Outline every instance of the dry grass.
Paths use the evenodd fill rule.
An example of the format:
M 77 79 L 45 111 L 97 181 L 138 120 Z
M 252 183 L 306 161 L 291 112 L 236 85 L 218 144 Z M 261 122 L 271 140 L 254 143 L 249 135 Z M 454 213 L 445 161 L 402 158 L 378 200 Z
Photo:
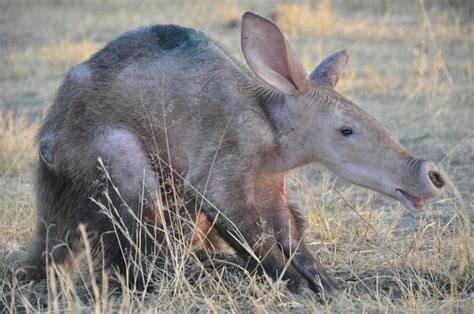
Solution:
M 25 247 L 31 240 L 36 219 L 32 180 L 32 168 L 38 155 L 32 141 L 39 122 L 11 112 L 23 112 L 13 104 L 28 102 L 31 90 L 45 90 L 46 99 L 50 100 L 61 76 L 70 66 L 81 61 L 123 30 L 143 24 L 173 22 L 205 29 L 234 54 L 239 54 L 238 31 L 234 22 L 239 10 L 255 10 L 264 15 L 275 13 L 274 18 L 285 30 L 309 70 L 328 54 L 347 47 L 351 58 L 344 77 L 337 89 L 381 120 L 413 153 L 433 159 L 442 165 L 453 181 L 441 197 L 431 202 L 424 214 L 415 217 L 399 205 L 372 192 L 345 184 L 320 167 L 311 166 L 296 172 L 288 189 L 293 201 L 299 204 L 308 223 L 307 236 L 310 248 L 344 289 L 336 302 L 319 304 L 310 297 L 289 294 L 282 282 L 272 282 L 235 268 L 199 263 L 184 234 L 176 236 L 172 228 L 164 228 L 169 235 L 167 244 L 171 252 L 163 267 L 150 266 L 146 272 L 155 291 L 144 293 L 129 288 L 86 257 L 80 268 L 69 274 L 52 264 L 47 280 L 29 284 L 15 282 L 6 263 L 0 263 L 0 300 L 6 311 L 17 306 L 33 313 L 39 310 L 114 312 L 187 312 L 196 311 L 309 312 L 471 312 L 474 305 L 474 238 L 472 228 L 474 213 L 474 137 L 472 132 L 473 110 L 474 42 L 472 18 L 466 19 L 462 8 L 456 11 L 430 3 L 428 10 L 420 2 L 402 1 L 400 6 L 407 6 L 409 10 L 398 10 L 397 2 L 380 12 L 373 10 L 374 2 L 358 1 L 357 13 L 351 11 L 355 4 L 348 2 L 328 1 L 269 4 L 230 0 L 220 4 L 212 1 L 179 5 L 150 1 L 139 4 L 110 0 L 103 5 L 87 0 L 82 0 L 80 5 L 69 7 L 57 1 L 34 4 L 35 15 L 27 14 L 29 8 L 13 0 L 5 10 L 9 24 L 2 31 L 15 39 L 0 43 L 2 72 L 0 138 L 0 250 Z M 33 107 L 39 117 L 44 109 L 44 99 L 39 99 Z M 30 32 L 44 36 L 30 38 Z M 181 223 L 192 224 L 184 218 Z
M 24 117 L 14 118 L 13 112 L 9 111 L 0 116 L 0 178 L 4 178 L 6 176 L 14 176 L 19 174 L 28 172 L 33 164 L 36 160 L 37 154 L 34 148 L 34 139 L 39 123 L 37 122 L 30 122 Z
M 74 42 L 70 40 L 64 40 L 54 45 L 46 46 L 41 47 L 33 51 L 33 53 L 40 55 L 48 62 L 51 64 L 55 64 L 68 65 L 75 64 L 87 59 L 89 57 L 97 50 L 97 45 L 89 40 L 82 40 L 78 42 Z
M 379 40 L 403 40 L 408 33 L 405 28 L 388 24 L 389 19 L 388 15 L 378 21 L 372 21 L 365 19 L 346 19 L 334 12 L 331 0 L 323 0 L 316 3 L 306 1 L 301 4 L 290 3 L 277 5 L 275 16 L 275 21 L 290 35 L 326 35 L 336 34 L 348 37 L 369 38 Z
M 96 44 L 89 40 L 73 41 L 67 39 L 59 42 L 33 48 L 29 48 L 22 51 L 14 51 L 9 53 L 7 57 L 7 62 L 12 68 L 12 73 L 17 77 L 22 77 L 41 74 L 48 71 L 47 69 L 52 67 L 60 71 L 65 71 L 73 65 L 85 60 L 93 54 L 98 48 Z
M 160 311 L 185 312 L 206 310 L 214 312 L 269 311 L 326 311 L 363 310 L 404 311 L 450 310 L 466 312 L 472 305 L 474 266 L 474 239 L 471 233 L 472 222 L 468 212 L 447 194 L 436 203 L 448 202 L 455 212 L 449 215 L 443 214 L 439 205 L 433 204 L 427 214 L 420 216 L 412 227 L 405 227 L 407 218 L 402 207 L 374 206 L 374 195 L 351 187 L 340 187 L 324 169 L 311 167 L 294 176 L 290 189 L 297 191 L 293 196 L 302 207 L 310 210 L 304 212 L 308 222 L 309 244 L 344 289 L 336 302 L 319 304 L 309 296 L 293 295 L 287 291 L 283 282 L 273 282 L 267 278 L 248 273 L 244 269 L 214 260 L 203 264 L 192 249 L 189 233 L 182 231 L 193 225 L 185 213 L 174 219 L 174 224 L 157 225 L 148 229 L 151 234 L 164 232 L 164 243 L 157 244 L 153 254 L 146 256 L 134 255 L 129 262 L 131 267 L 146 265 L 143 276 L 150 293 L 144 293 L 129 287 L 127 278 L 116 279 L 115 274 L 106 269 L 100 259 L 92 261 L 87 231 L 82 225 L 83 241 L 86 253 L 72 272 L 51 264 L 47 280 L 34 284 L 21 284 L 13 279 L 8 271 L 4 270 L 3 293 L 0 298 L 7 310 L 35 311 L 40 308 L 57 311 L 136 312 Z M 133 242 L 133 238 L 114 217 L 115 208 L 109 204 L 98 203 L 100 210 L 114 222 L 116 232 L 122 234 L 139 249 L 141 242 Z M 178 194 L 168 196 L 170 202 L 156 204 L 163 211 L 178 213 L 182 201 Z M 310 173 L 320 173 L 320 182 L 316 185 L 307 179 Z M 164 261 L 158 262 L 162 256 L 163 245 L 169 250 Z
M 214 19 L 221 25 L 229 27 L 234 27 L 239 25 L 242 13 L 242 9 L 237 0 L 225 0 L 220 2 L 220 3 L 215 9 L 215 15 Z
M 275 19 L 279 26 L 283 28 L 287 34 L 293 35 L 300 34 L 306 35 L 313 34 L 319 35 L 324 34 L 331 33 L 336 26 L 337 22 L 336 18 L 332 9 L 331 0 L 324 0 L 318 5 L 310 4 L 308 1 L 301 5 L 296 3 L 282 4 L 277 5 Z

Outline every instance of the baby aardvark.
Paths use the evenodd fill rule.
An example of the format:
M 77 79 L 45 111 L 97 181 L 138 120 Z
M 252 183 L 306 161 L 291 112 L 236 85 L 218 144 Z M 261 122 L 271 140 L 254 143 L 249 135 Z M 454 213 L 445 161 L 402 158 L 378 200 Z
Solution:
M 288 204 L 284 187 L 288 170 L 316 161 L 321 163 L 338 175 L 356 184 L 375 190 L 399 200 L 411 211 L 423 211 L 424 200 L 437 196 L 445 182 L 432 161 L 417 159 L 398 143 L 380 123 L 357 106 L 334 91 L 349 56 L 344 49 L 328 57 L 308 76 L 297 55 L 276 25 L 268 20 L 250 12 L 243 14 L 241 30 L 241 47 L 250 71 L 246 70 L 201 32 L 175 25 L 156 25 L 127 32 L 110 43 L 87 61 L 72 68 L 59 89 L 57 96 L 38 134 L 39 160 L 36 189 L 39 216 L 35 241 L 29 251 L 23 254 L 21 264 L 26 278 L 45 276 L 46 256 L 55 263 L 71 262 L 80 252 L 78 224 L 84 224 L 89 233 L 94 233 L 92 248 L 106 258 L 106 263 L 125 273 L 127 261 L 133 254 L 134 249 L 126 238 L 113 232 L 113 224 L 93 200 L 106 204 L 113 203 L 116 209 L 115 215 L 130 234 L 147 237 L 137 231 L 137 222 L 129 210 L 145 220 L 160 224 L 164 216 L 157 212 L 158 192 L 166 183 L 162 167 L 175 172 L 174 179 L 188 198 L 187 206 L 196 222 L 199 233 L 208 237 L 198 249 L 219 249 L 212 239 L 228 242 L 249 270 L 264 272 L 276 280 L 281 274 L 291 290 L 297 292 L 302 285 L 330 297 L 337 287 L 305 244 L 300 213 Z M 242 245 L 241 236 L 253 250 L 253 255 Z M 111 180 L 99 166 L 99 159 L 103 161 Z M 112 183 L 118 190 L 109 191 Z M 103 192 L 109 188 L 108 200 Z M 147 242 L 160 241 L 159 236 Z

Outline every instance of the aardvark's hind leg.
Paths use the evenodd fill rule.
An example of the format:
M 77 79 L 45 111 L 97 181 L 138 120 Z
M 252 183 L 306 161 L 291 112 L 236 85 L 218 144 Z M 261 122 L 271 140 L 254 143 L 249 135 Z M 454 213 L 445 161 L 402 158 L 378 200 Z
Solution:
M 62 265 L 75 257 L 77 248 L 81 249 L 78 225 L 84 224 L 89 234 L 93 234 L 91 246 L 98 257 L 105 256 L 104 265 L 117 267 L 122 273 L 127 274 L 131 282 L 140 285 L 140 281 L 129 259 L 139 251 L 150 246 L 153 241 L 142 237 L 140 221 L 146 221 L 146 216 L 150 216 L 154 207 L 157 188 L 157 181 L 154 173 L 150 166 L 147 154 L 138 138 L 130 131 L 116 127 L 103 127 L 90 134 L 84 134 L 82 140 L 70 146 L 70 141 L 61 141 L 55 144 L 55 167 L 51 168 L 41 162 L 37 178 L 37 183 L 39 220 L 34 244 L 28 254 L 24 265 L 34 268 L 33 273 L 43 277 L 46 259 Z M 131 244 L 131 241 L 141 244 L 139 250 L 136 244 Z M 102 166 L 98 162 L 99 158 L 103 161 Z
M 159 224 L 157 217 L 155 210 L 158 187 L 156 174 L 152 169 L 149 161 L 149 157 L 138 137 L 128 130 L 110 126 L 94 142 L 97 148 L 97 156 L 101 158 L 105 167 L 101 172 L 107 172 L 105 187 L 106 193 L 101 196 L 99 200 L 113 218 L 112 224 L 109 217 L 101 219 L 94 229 L 100 230 L 102 247 L 106 264 L 118 267 L 123 274 L 128 275 L 132 284 L 140 288 L 144 284 L 145 276 L 145 264 L 140 261 L 140 253 L 149 254 L 153 247 L 155 239 L 148 236 L 146 223 L 150 222 Z

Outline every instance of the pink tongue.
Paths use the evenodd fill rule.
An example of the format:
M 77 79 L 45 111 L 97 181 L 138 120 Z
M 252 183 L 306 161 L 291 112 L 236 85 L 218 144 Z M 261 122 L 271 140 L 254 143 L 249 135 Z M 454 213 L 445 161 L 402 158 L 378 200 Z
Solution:
M 424 208 L 424 201 L 421 199 L 417 199 L 415 203 L 416 207 L 422 208 L 423 206 Z

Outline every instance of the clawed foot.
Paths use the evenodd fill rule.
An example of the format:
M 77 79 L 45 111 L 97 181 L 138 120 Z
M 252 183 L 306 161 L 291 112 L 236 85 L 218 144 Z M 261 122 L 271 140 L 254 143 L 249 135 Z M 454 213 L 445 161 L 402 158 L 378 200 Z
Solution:
M 301 283 L 299 288 L 297 294 L 302 296 L 306 298 L 315 299 L 322 303 L 329 302 L 333 302 L 338 299 L 341 294 L 342 290 L 334 282 L 328 283 L 322 283 L 318 279 L 318 285 L 317 289 L 314 288 L 314 284 L 311 284 L 306 280 Z

